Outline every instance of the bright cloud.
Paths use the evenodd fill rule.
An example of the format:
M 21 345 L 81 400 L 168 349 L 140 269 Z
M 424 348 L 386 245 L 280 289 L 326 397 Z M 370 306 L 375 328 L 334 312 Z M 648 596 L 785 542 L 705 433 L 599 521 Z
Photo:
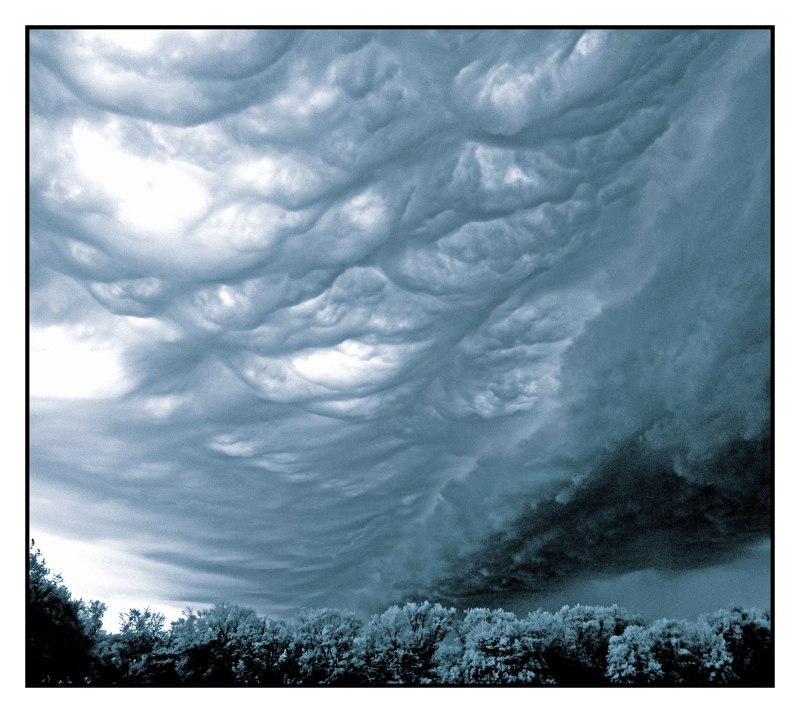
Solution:
M 118 205 L 117 220 L 128 228 L 145 234 L 162 233 L 173 234 L 201 216 L 207 207 L 208 198 L 195 170 L 191 165 L 179 161 L 163 162 L 145 159 L 125 152 L 118 146 L 119 138 L 114 136 L 114 124 L 101 134 L 81 125 L 74 127 L 72 139 L 76 152 L 76 165 L 86 179 L 95 184 Z
M 131 387 L 120 357 L 120 349 L 100 335 L 85 333 L 81 328 L 69 329 L 57 325 L 31 329 L 31 373 L 30 394 L 35 398 L 85 399 L 110 398 L 122 395 Z

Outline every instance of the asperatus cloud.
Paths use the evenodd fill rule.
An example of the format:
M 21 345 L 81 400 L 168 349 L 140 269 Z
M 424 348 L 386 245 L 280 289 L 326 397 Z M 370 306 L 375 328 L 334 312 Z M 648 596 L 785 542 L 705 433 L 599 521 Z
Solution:
M 344 607 L 365 615 L 423 597 L 447 606 L 501 606 L 518 612 L 577 603 L 622 605 L 648 616 L 695 616 L 737 599 L 755 607 L 769 604 L 772 494 L 771 349 L 771 40 L 770 30 L 72 30 L 30 32 L 30 526 L 38 544 L 76 593 L 122 607 L 146 604 L 171 614 L 224 599 L 279 617 L 307 606 Z

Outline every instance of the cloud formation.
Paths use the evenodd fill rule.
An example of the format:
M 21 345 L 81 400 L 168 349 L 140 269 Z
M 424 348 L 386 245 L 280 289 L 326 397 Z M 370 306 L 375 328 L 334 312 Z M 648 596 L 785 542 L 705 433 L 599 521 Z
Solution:
M 480 31 L 42 30 L 30 33 L 31 527 L 76 540 L 92 541 L 173 569 L 173 582 L 154 584 L 154 596 L 181 602 L 238 601 L 272 613 L 312 605 L 375 609 L 416 593 L 476 604 L 482 594 L 538 597 L 593 577 L 623 576 L 646 570 L 681 572 L 733 562 L 762 544 L 770 529 L 770 39 L 768 31 Z

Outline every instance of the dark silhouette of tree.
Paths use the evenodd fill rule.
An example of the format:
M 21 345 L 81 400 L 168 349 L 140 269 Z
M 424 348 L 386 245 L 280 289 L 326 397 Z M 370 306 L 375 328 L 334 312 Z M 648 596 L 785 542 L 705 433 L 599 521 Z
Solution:
M 82 602 L 73 600 L 60 575 L 52 576 L 39 549 L 34 549 L 35 543 L 31 540 L 29 556 L 27 619 L 26 624 L 27 645 L 26 656 L 26 686 L 85 685 L 92 674 L 93 654 L 93 640 L 86 632 L 82 618 Z

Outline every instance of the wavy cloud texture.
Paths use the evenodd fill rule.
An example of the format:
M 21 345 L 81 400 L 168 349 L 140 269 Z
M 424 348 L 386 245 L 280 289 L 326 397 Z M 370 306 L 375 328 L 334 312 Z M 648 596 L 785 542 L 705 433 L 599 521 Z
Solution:
M 768 31 L 359 31 L 47 31 L 30 33 L 31 527 L 136 556 L 171 573 L 151 586 L 153 600 L 204 602 L 227 599 L 276 613 L 305 605 L 348 606 L 368 612 L 415 594 L 462 604 L 536 605 L 555 592 L 643 572 L 687 577 L 764 555 L 771 510 L 770 332 L 770 39 Z

